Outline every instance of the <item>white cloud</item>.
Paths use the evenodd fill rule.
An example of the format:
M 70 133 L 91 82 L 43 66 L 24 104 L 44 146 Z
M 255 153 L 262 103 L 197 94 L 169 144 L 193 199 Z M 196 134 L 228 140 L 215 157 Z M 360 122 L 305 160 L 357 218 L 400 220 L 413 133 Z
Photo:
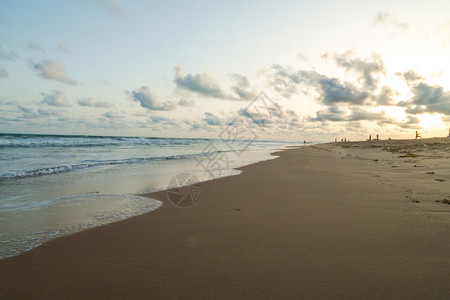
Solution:
M 69 107 L 71 106 L 67 101 L 66 97 L 64 93 L 60 91 L 53 91 L 49 93 L 41 93 L 42 99 L 41 103 L 46 104 L 50 106 L 63 107 Z
M 39 72 L 39 74 L 42 78 L 47 79 L 55 80 L 64 83 L 72 85 L 78 85 L 77 81 L 74 80 L 67 76 L 66 72 L 63 65 L 60 61 L 54 60 L 50 60 L 46 59 L 37 64 L 32 64 L 32 68 Z

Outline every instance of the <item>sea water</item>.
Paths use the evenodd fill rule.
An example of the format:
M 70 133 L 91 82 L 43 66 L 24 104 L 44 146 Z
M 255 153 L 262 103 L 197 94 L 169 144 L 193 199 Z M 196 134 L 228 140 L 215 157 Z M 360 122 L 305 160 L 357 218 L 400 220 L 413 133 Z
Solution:
M 161 202 L 137 195 L 144 193 L 166 189 L 172 178 L 181 173 L 191 173 L 201 181 L 238 174 L 237 167 L 272 158 L 270 152 L 298 143 L 279 141 L 236 140 L 231 141 L 216 139 L 154 138 L 130 137 L 6 134 L 0 134 L 0 260 L 32 249 L 53 238 L 121 220 L 157 209 Z

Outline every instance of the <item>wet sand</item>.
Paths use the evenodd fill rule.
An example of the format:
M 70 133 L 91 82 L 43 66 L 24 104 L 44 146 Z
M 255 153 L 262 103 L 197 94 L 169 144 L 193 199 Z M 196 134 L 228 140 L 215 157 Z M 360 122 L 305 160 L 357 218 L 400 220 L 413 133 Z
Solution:
M 279 158 L 244 167 L 242 174 L 202 183 L 201 199 L 191 208 L 180 209 L 170 204 L 164 191 L 149 196 L 164 201 L 164 205 L 154 212 L 51 241 L 27 253 L 0 262 L 0 296 L 5 299 L 16 298 L 141 298 L 201 299 L 206 298 L 241 299 L 245 298 L 292 299 L 337 299 L 446 299 L 450 298 L 450 205 L 444 200 L 450 200 L 450 139 L 426 139 L 419 141 L 379 141 L 314 145 L 275 153 Z

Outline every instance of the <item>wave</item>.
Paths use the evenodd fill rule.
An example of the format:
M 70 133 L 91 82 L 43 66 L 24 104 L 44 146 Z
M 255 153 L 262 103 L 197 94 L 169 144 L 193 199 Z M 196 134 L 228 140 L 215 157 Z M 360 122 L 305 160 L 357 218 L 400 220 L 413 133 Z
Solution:
M 187 145 L 200 142 L 201 141 L 209 141 L 206 139 L 167 138 L 145 137 L 122 137 L 100 136 L 78 136 L 56 135 L 28 135 L 12 134 L 0 134 L 0 148 L 11 147 L 87 147 L 133 145 L 156 145 L 154 146 Z
M 124 159 L 112 160 L 86 160 L 79 164 L 67 165 L 50 167 L 25 171 L 12 172 L 0 175 L 0 182 L 6 180 L 14 179 L 19 178 L 34 177 L 61 173 L 65 173 L 73 171 L 96 167 L 118 165 L 122 165 L 137 164 L 149 162 L 153 161 L 170 160 L 196 158 L 204 156 L 217 155 L 222 153 L 231 152 L 231 149 L 226 151 L 220 151 L 206 152 L 194 154 L 189 154 L 166 156 L 159 157 L 137 158 Z

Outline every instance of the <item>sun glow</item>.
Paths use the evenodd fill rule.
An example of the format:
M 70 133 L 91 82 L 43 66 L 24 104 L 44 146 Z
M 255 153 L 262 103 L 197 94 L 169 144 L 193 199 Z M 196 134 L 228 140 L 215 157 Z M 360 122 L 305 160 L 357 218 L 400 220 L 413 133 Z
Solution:
M 420 126 L 425 130 L 433 130 L 439 128 L 443 126 L 443 123 L 439 115 L 435 114 L 428 114 L 424 115 L 418 115 L 417 117 L 420 121 Z

